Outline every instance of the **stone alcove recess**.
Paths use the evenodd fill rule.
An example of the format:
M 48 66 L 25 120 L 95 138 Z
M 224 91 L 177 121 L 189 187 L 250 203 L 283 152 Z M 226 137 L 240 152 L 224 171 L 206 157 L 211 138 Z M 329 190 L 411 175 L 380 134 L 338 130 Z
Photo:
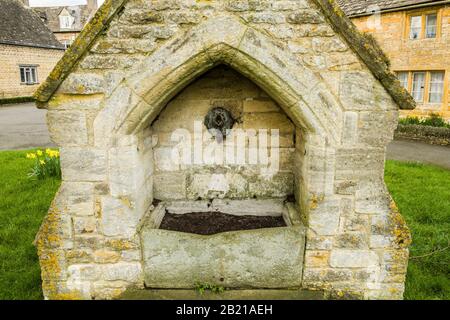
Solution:
M 303 288 L 324 290 L 336 297 L 349 296 L 363 298 L 402 298 L 408 254 L 409 234 L 399 213 L 388 194 L 383 180 L 385 147 L 392 138 L 399 107 L 413 107 L 411 100 L 390 72 L 375 43 L 360 35 L 331 1 L 288 1 L 291 6 L 283 7 L 260 1 L 261 8 L 244 7 L 240 9 L 229 1 L 182 1 L 172 6 L 164 5 L 167 1 L 106 1 L 36 94 L 39 106 L 48 108 L 48 123 L 52 138 L 61 148 L 63 182 L 36 239 L 42 274 L 45 298 L 116 298 L 129 287 L 142 287 L 144 283 L 144 267 L 139 230 L 153 202 L 155 172 L 152 134 L 147 128 L 175 96 L 206 72 L 220 65 L 226 65 L 250 80 L 267 93 L 291 120 L 299 135 L 295 164 L 295 210 L 300 213 L 305 230 L 304 261 L 296 283 Z M 199 19 L 188 22 L 173 23 L 174 16 L 198 13 Z M 307 28 L 296 37 L 282 32 L 287 26 Z M 153 35 L 153 42 L 137 35 L 143 28 Z M 261 22 L 254 16 L 271 15 L 279 17 Z M 321 63 L 325 58 L 329 66 Z

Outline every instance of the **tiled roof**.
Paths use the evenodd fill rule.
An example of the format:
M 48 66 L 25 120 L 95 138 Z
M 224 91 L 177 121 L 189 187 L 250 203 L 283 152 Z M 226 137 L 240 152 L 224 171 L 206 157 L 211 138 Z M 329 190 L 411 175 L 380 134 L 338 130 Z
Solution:
M 64 49 L 62 46 L 57 40 L 53 34 L 45 25 L 34 11 L 25 7 L 19 0 L 0 0 L 0 43 L 36 47 Z
M 51 30 L 51 31 L 55 32 L 74 31 L 79 32 L 94 14 L 96 10 L 90 10 L 87 5 L 77 5 L 73 6 L 66 6 L 44 7 L 33 7 L 32 9 L 38 13 L 41 18 Z M 71 29 L 64 29 L 60 28 L 59 15 L 65 8 L 74 19 L 73 25 Z
M 405 7 L 413 5 L 430 3 L 437 2 L 442 2 L 439 0 L 337 0 L 337 2 L 345 13 L 349 16 L 369 14 L 378 7 L 380 11 Z

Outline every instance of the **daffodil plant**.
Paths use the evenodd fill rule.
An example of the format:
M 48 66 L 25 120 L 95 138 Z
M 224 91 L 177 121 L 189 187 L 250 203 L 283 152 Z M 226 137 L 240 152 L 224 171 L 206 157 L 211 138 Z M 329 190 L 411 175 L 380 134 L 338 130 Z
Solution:
M 31 178 L 44 179 L 50 177 L 56 177 L 57 179 L 61 179 L 61 172 L 59 152 L 58 150 L 46 149 L 45 151 L 41 150 L 38 150 L 34 153 L 27 153 L 26 156 L 27 159 L 34 160 L 34 164 L 28 176 Z

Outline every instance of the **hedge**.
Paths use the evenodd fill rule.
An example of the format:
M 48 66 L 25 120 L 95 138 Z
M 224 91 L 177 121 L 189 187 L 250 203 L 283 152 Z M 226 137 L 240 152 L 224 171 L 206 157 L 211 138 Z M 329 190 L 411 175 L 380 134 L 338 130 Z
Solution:
M 421 125 L 407 125 L 399 124 L 397 129 L 395 133 L 395 138 L 405 138 L 415 140 L 419 140 L 427 142 L 433 144 L 446 145 L 450 145 L 450 128 L 442 127 L 437 127 Z
M 0 99 L 0 105 L 10 104 L 21 103 L 29 102 L 33 102 L 36 100 L 32 97 L 17 97 L 13 98 L 4 98 Z

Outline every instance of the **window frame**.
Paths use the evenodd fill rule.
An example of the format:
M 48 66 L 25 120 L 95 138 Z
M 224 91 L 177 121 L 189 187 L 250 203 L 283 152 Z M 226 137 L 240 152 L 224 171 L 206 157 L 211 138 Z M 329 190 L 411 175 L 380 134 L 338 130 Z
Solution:
M 408 20 L 408 25 L 409 30 L 408 35 L 409 40 L 413 40 L 414 41 L 419 40 L 422 38 L 423 30 L 423 15 L 419 14 L 417 15 L 411 15 Z M 418 17 L 420 18 L 420 30 L 417 38 L 412 38 L 412 24 L 413 18 L 415 18 Z
M 446 75 L 445 71 L 438 70 L 428 71 L 429 74 L 427 98 L 427 103 L 432 104 L 440 105 L 440 104 L 444 103 L 445 93 L 445 77 Z M 432 73 L 439 74 L 437 73 L 442 74 L 441 90 L 440 94 L 441 92 L 440 102 L 431 102 L 431 97 L 432 91 L 431 93 L 432 83 Z
M 414 73 L 424 73 L 425 75 L 424 82 L 425 80 L 424 87 L 423 97 L 422 101 L 415 101 L 419 104 L 426 105 L 432 105 L 437 106 L 445 104 L 447 99 L 446 86 L 448 78 L 448 74 L 445 70 L 439 69 L 435 70 L 431 70 L 427 69 L 423 70 L 417 69 L 419 70 L 399 70 L 395 71 L 398 79 L 400 73 L 407 73 L 408 75 L 407 79 L 408 79 L 406 90 L 413 96 L 412 88 L 413 90 L 413 81 Z M 443 74 L 441 102 L 430 102 L 431 76 L 432 73 L 441 73 Z
M 60 29 L 73 29 L 72 26 L 73 26 L 74 18 L 70 15 L 60 15 L 59 17 Z M 67 23 L 63 24 L 63 20 L 66 20 Z M 65 26 L 68 25 L 70 26 Z
M 425 14 L 425 23 L 424 38 L 427 39 L 433 39 L 437 38 L 438 28 L 438 14 L 437 12 L 435 13 L 431 13 Z M 436 23 L 434 27 L 435 27 L 435 32 L 434 37 L 428 37 L 428 18 L 431 16 L 436 16 Z
M 442 18 L 441 9 L 423 10 L 416 10 L 409 12 L 405 12 L 404 35 L 404 39 L 411 41 L 426 40 L 430 40 L 437 39 L 441 37 L 442 23 L 441 24 Z M 411 24 L 412 18 L 417 16 L 421 16 L 421 31 L 419 37 L 416 39 L 411 39 L 410 34 L 411 36 Z M 436 15 L 436 36 L 432 38 L 427 36 L 426 32 L 427 22 L 427 17 L 431 15 Z
M 39 84 L 38 71 L 38 69 L 39 65 L 19 65 L 19 70 L 20 84 L 23 85 L 34 85 Z
M 426 99 L 427 89 L 427 72 L 425 71 L 412 71 L 411 74 L 412 79 L 411 88 L 411 94 L 416 102 L 421 103 L 425 103 Z M 414 91 L 414 76 L 417 74 L 423 74 L 423 87 L 422 96 L 421 100 L 416 100 L 416 98 L 414 96 L 414 92 L 418 92 L 419 91 Z

